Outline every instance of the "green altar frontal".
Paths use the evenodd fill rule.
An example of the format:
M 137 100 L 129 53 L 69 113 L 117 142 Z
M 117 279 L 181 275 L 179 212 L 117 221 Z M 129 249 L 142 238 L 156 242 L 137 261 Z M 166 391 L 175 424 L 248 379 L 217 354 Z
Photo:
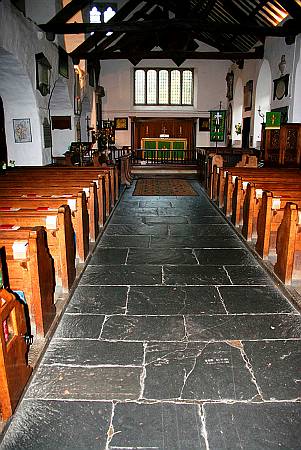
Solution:
M 142 138 L 141 142 L 141 146 L 144 151 L 143 156 L 144 159 L 163 159 L 167 160 L 180 159 L 185 159 L 185 151 L 187 148 L 187 139 L 181 138 Z

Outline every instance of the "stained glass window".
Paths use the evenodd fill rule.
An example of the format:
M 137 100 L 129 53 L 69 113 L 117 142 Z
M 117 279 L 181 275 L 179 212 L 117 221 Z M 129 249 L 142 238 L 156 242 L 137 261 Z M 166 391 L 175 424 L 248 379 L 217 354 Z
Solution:
M 193 101 L 193 69 L 135 69 L 135 84 L 134 103 L 138 105 L 192 105 Z

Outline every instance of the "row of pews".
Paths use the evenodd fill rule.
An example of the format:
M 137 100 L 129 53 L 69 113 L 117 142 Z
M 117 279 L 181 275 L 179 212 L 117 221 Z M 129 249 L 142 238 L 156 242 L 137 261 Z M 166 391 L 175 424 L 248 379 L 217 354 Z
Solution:
M 214 165 L 208 180 L 207 192 L 211 198 L 218 206 L 249 243 L 253 246 L 260 257 L 271 264 L 275 273 L 282 282 L 288 285 L 300 283 L 301 279 L 301 175 L 300 169 L 270 168 L 247 168 L 241 167 L 225 168 Z
M 56 299 L 70 291 L 81 268 L 91 252 L 99 235 L 119 197 L 120 185 L 129 185 L 131 181 L 130 166 L 130 154 L 121 157 L 119 165 L 95 167 L 18 167 L 0 176 L 0 234 L 2 290 L 0 290 L 1 343 L 0 362 L 0 417 L 3 422 L 11 416 L 31 372 L 27 362 L 28 345 L 32 337 L 44 340 L 58 314 Z

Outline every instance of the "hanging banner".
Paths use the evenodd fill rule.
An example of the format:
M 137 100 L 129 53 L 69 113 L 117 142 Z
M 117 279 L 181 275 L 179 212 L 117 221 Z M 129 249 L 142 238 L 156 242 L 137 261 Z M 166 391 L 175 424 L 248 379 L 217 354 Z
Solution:
M 280 129 L 281 121 L 281 112 L 267 112 L 266 115 L 266 120 L 265 129 Z
M 210 140 L 211 142 L 215 142 L 219 141 L 220 142 L 224 141 L 225 129 L 226 110 L 214 110 L 210 111 Z

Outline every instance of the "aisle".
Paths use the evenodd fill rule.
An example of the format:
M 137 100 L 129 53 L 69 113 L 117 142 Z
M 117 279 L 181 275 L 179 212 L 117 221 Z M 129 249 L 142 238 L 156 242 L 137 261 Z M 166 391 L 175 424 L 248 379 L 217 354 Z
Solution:
M 130 449 L 151 450 L 218 450 L 301 449 L 300 403 L 295 400 L 300 396 L 300 316 L 286 300 L 231 228 L 203 194 L 196 181 L 191 181 L 200 194 L 195 197 L 132 197 L 133 186 L 126 191 L 85 271 L 35 376 L 13 420 L 0 448 L 15 450 L 77 449 L 120 450 Z

